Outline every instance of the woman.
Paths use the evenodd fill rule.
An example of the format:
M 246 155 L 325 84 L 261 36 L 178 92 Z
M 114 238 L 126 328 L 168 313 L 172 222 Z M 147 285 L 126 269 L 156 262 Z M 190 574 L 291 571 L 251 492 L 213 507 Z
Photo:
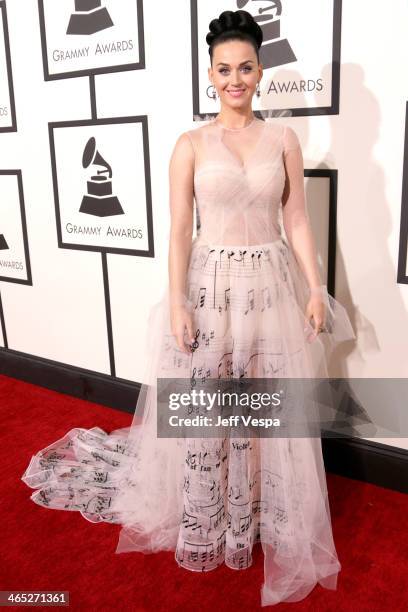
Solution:
M 117 552 L 173 550 L 178 566 L 194 571 L 210 571 L 222 563 L 235 570 L 251 566 L 253 545 L 260 540 L 266 563 L 261 605 L 303 599 L 317 583 L 334 590 L 340 566 L 333 541 L 320 437 L 275 438 L 262 435 L 234 438 L 229 428 L 216 437 L 157 437 L 157 378 L 186 379 L 193 385 L 210 381 L 258 378 L 270 381 L 327 376 L 327 353 L 339 342 L 355 337 L 345 310 L 327 291 L 319 276 L 315 246 L 305 206 L 302 153 L 295 130 L 278 122 L 267 122 L 255 117 L 250 104 L 263 74 L 258 52 L 262 42 L 262 32 L 249 13 L 225 11 L 211 23 L 207 39 L 211 61 L 208 75 L 220 99 L 221 109 L 215 119 L 178 137 L 170 162 L 171 235 L 169 253 L 169 286 L 161 302 L 153 308 L 149 322 L 148 373 L 139 395 L 131 428 L 106 433 L 96 427 L 90 430 L 75 429 L 33 457 L 22 479 L 35 490 L 32 500 L 46 507 L 80 511 L 87 520 L 122 523 Z M 192 241 L 194 195 L 200 224 L 198 236 Z M 303 393 L 294 403 L 303 405 Z M 281 235 L 282 223 L 289 242 Z

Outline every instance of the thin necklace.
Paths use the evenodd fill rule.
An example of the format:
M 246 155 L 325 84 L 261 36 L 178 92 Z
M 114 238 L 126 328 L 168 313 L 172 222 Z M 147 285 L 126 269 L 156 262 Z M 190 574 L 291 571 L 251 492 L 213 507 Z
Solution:
M 254 115 L 250 122 L 246 125 L 242 127 L 237 128 L 233 128 L 225 126 L 222 122 L 219 121 L 218 117 L 215 117 L 215 123 L 219 125 L 223 128 L 227 130 L 234 131 L 239 131 L 245 129 L 246 129 L 251 126 L 254 122 L 256 118 L 256 116 Z

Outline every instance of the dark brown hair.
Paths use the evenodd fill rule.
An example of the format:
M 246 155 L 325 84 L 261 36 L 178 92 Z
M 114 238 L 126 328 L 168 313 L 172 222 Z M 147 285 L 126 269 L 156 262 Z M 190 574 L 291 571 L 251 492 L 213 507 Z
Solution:
M 206 35 L 206 41 L 209 46 L 210 61 L 212 65 L 214 47 L 218 44 L 230 40 L 241 40 L 250 42 L 253 46 L 257 56 L 258 64 L 259 62 L 259 50 L 263 41 L 263 34 L 261 28 L 248 11 L 241 10 L 235 11 L 225 11 L 221 13 L 217 19 L 213 19 L 209 25 L 210 32 Z

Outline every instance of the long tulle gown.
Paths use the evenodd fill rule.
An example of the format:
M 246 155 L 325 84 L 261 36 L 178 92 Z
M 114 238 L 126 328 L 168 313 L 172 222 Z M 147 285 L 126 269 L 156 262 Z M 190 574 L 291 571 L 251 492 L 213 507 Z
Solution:
M 75 428 L 34 456 L 21 479 L 34 490 L 30 499 L 47 508 L 79 511 L 88 521 L 120 523 L 122 527 L 116 552 L 143 552 L 174 551 L 176 564 L 191 571 L 209 571 L 224 563 L 233 570 L 250 567 L 254 543 L 260 541 L 264 556 L 264 580 L 261 591 L 261 605 L 304 599 L 317 583 L 328 589 L 335 589 L 340 566 L 333 539 L 320 437 L 266 438 L 157 438 L 157 378 L 170 378 L 325 377 L 328 354 L 338 343 L 355 337 L 345 308 L 321 286 L 330 322 L 330 333 L 320 333 L 314 341 L 309 341 L 313 327 L 304 318 L 310 291 L 288 239 L 284 237 L 282 195 L 285 183 L 285 159 L 289 154 L 298 166 L 297 179 L 293 178 L 284 213 L 288 224 L 308 220 L 303 183 L 303 159 L 296 131 L 277 120 L 265 121 L 255 116 L 245 128 L 227 128 L 216 118 L 186 133 L 194 153 L 194 192 L 200 227 L 192 245 L 187 274 L 185 304 L 193 314 L 195 341 L 191 355 L 180 351 L 170 329 L 168 288 L 150 313 L 147 370 L 130 427 L 106 433 L 96 426 L 88 430 Z

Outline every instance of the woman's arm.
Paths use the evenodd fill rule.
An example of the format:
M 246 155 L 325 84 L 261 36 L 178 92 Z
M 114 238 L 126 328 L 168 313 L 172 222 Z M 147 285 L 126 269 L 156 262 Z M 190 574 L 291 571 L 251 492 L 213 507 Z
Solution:
M 170 159 L 169 170 L 169 199 L 171 219 L 169 250 L 169 284 L 171 303 L 179 305 L 185 305 L 185 289 L 186 275 L 191 248 L 193 219 L 193 186 L 194 164 L 194 152 L 189 138 L 184 132 L 177 140 Z
M 304 186 L 304 170 L 302 150 L 297 136 L 292 128 L 286 125 L 284 136 L 284 160 L 286 180 L 282 198 L 282 211 L 284 228 L 297 260 L 308 282 L 311 294 L 306 308 L 305 317 L 307 321 L 313 325 L 314 331 L 308 337 L 308 342 L 313 342 L 325 324 L 326 314 L 326 292 L 321 280 L 318 266 L 317 253 L 314 239 L 306 207 L 306 202 Z
M 286 180 L 282 198 L 282 207 L 283 223 L 288 240 L 305 275 L 311 290 L 317 289 L 322 284 L 320 276 L 315 243 L 306 207 L 304 184 L 304 170 L 302 150 L 297 135 L 291 127 L 285 125 L 284 144 L 284 160 Z
M 184 343 L 184 333 L 186 329 L 191 343 L 193 340 L 192 320 L 186 309 L 186 278 L 192 242 L 193 218 L 194 158 L 194 152 L 189 136 L 185 132 L 178 137 L 169 162 L 169 198 L 171 221 L 168 262 L 169 280 L 169 291 L 172 332 L 175 335 L 179 348 L 188 353 L 188 349 Z

